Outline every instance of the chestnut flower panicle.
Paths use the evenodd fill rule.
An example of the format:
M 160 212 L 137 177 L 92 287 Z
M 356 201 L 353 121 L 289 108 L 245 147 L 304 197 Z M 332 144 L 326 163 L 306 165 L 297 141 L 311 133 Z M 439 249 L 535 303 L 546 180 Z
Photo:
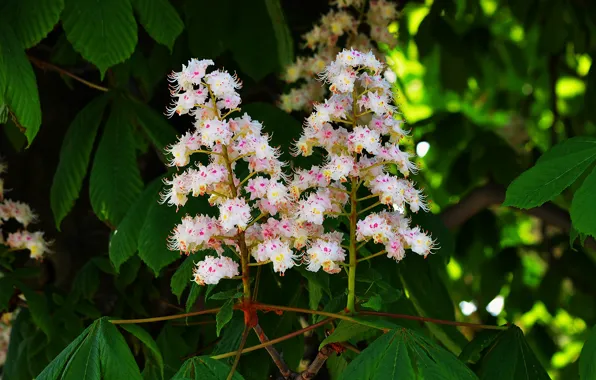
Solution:
M 315 104 L 313 112 L 306 120 L 302 135 L 296 143 L 294 154 L 310 156 L 315 148 L 321 148 L 326 158 L 323 167 L 314 166 L 309 170 L 298 170 L 290 184 L 291 193 L 298 199 L 297 219 L 319 224 L 329 217 L 335 217 L 344 210 L 350 193 L 352 197 L 361 185 L 367 188 L 369 193 L 364 199 L 379 200 L 364 211 L 373 210 L 377 207 L 388 206 L 389 210 L 360 215 L 363 211 L 354 214 L 361 219 L 356 222 L 355 239 L 362 244 L 369 241 L 384 245 L 388 257 L 400 261 L 404 257 L 406 248 L 425 257 L 435 250 L 435 241 L 417 226 L 410 226 L 410 220 L 406 215 L 407 208 L 414 213 L 428 210 L 424 195 L 407 177 L 418 170 L 410 160 L 411 154 L 400 150 L 399 141 L 408 133 L 402 129 L 402 122 L 394 118 L 397 112 L 392 98 L 391 85 L 383 75 L 383 66 L 371 51 L 366 53 L 351 49 L 342 51 L 320 74 L 320 79 L 329 85 L 331 96 L 323 102 Z M 333 273 L 335 265 L 327 265 L 331 270 L 326 269 L 322 257 L 336 263 L 343 261 L 341 239 L 313 243 L 307 252 L 309 263 L 307 269 L 316 271 L 322 266 L 327 271 Z M 393 164 L 402 177 L 390 173 L 387 168 Z M 356 200 L 351 199 L 351 210 L 355 207 Z M 329 195 L 330 190 L 343 196 Z
M 184 207 L 191 197 L 207 196 L 210 204 L 218 209 L 218 217 L 205 215 L 185 216 L 174 229 L 169 239 L 169 249 L 191 254 L 206 250 L 214 250 L 219 256 L 207 256 L 196 264 L 194 280 L 200 284 L 214 284 L 225 278 L 230 278 L 238 275 L 238 263 L 232 258 L 223 255 L 225 245 L 240 255 L 247 251 L 260 263 L 272 263 L 275 271 L 281 273 L 299 263 L 300 256 L 292 250 L 301 244 L 294 242 L 309 234 L 301 231 L 305 227 L 297 226 L 288 218 L 295 210 L 282 168 L 286 165 L 278 159 L 280 154 L 277 148 L 271 146 L 269 136 L 263 132 L 263 125 L 246 114 L 233 118 L 228 116 L 239 110 L 241 99 L 237 91 L 242 86 L 238 78 L 223 70 L 209 70 L 214 61 L 193 59 L 182 67 L 182 71 L 170 74 L 173 104 L 167 111 L 168 115 L 187 114 L 194 117 L 194 128 L 179 137 L 178 141 L 166 149 L 172 159 L 169 164 L 178 168 L 189 167 L 164 181 L 168 188 L 162 193 L 162 202 L 177 208 Z M 191 164 L 191 157 L 194 153 L 207 155 L 209 162 Z M 245 178 L 236 177 L 241 172 L 249 172 Z

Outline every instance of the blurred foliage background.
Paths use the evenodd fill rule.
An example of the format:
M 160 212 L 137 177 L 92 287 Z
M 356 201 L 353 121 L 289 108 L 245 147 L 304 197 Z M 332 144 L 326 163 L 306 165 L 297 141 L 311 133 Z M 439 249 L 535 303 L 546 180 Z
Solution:
M 40 107 L 40 129 L 35 137 L 35 95 L 25 93 L 21 111 L 10 113 L 0 100 L 2 131 L 0 151 L 10 168 L 4 182 L 20 200 L 27 201 L 40 215 L 39 227 L 54 241 L 53 254 L 40 264 L 17 257 L 18 265 L 33 270 L 22 278 L 32 289 L 44 291 L 52 313 L 61 313 L 54 326 L 61 336 L 41 357 L 38 351 L 19 358 L 35 374 L 81 330 L 85 322 L 101 315 L 148 316 L 176 312 L 178 302 L 170 290 L 170 277 L 181 264 L 177 253 L 168 252 L 164 240 L 179 216 L 154 203 L 159 185 L 152 181 L 166 173 L 160 150 L 191 125 L 183 118 L 166 119 L 162 114 L 169 101 L 166 75 L 193 57 L 215 59 L 217 65 L 238 73 L 243 82 L 243 110 L 263 121 L 276 143 L 286 148 L 299 134 L 303 114 L 288 115 L 276 107 L 278 96 L 288 88 L 280 78 L 283 68 L 302 48 L 301 37 L 330 7 L 323 1 L 241 1 L 173 0 L 174 14 L 158 8 L 165 1 L 134 0 L 138 27 L 129 8 L 101 16 L 110 19 L 104 36 L 82 36 L 74 14 L 91 24 L 100 10 L 91 11 L 91 1 L 61 1 L 5 0 L 0 7 L 0 23 L 11 24 L 24 49 L 18 50 L 5 30 L 0 35 L 1 56 L 10 76 L 24 89 L 36 82 Z M 489 324 L 515 323 L 521 327 L 538 358 L 554 379 L 578 378 L 577 359 L 590 328 L 596 323 L 595 241 L 591 238 L 573 243 L 568 212 L 575 185 L 548 204 L 523 212 L 501 206 L 508 184 L 554 144 L 570 137 L 596 135 L 596 69 L 591 65 L 596 49 L 596 7 L 588 0 L 399 0 L 400 21 L 390 27 L 399 35 L 397 48 L 386 51 L 388 65 L 397 73 L 396 92 L 403 116 L 413 131 L 408 147 L 418 153 L 422 172 L 416 178 L 432 201 L 432 214 L 424 222 L 439 239 L 441 250 L 422 264 L 405 261 L 396 269 L 370 268 L 407 295 L 388 306 L 390 311 Z M 124 105 L 127 115 L 114 136 L 106 133 L 110 121 L 91 138 L 87 158 L 74 165 L 69 155 L 59 160 L 68 129 L 80 110 L 105 92 L 112 102 Z M 116 277 L 107 257 L 112 228 L 124 221 L 131 203 L 141 215 L 130 257 Z M 176 363 L 176 356 L 189 355 L 209 339 L 185 333 L 179 325 L 154 326 L 161 347 L 176 345 L 179 351 L 163 360 Z M 472 338 L 476 332 L 464 329 L 436 331 L 442 343 L 458 355 L 463 337 Z M 297 287 L 283 290 L 298 304 L 308 304 L 307 284 L 299 273 L 290 273 Z M 55 16 L 37 17 L 57 3 L 62 6 L 48 35 L 36 36 L 35 27 Z M 23 348 L 40 342 L 30 318 L 21 317 Z M 60 164 L 77 173 L 79 183 L 56 189 Z M 273 336 L 296 328 L 298 322 L 284 319 Z M 116 44 L 102 56 L 93 55 L 94 44 Z M 81 121 L 88 127 L 112 117 L 99 111 L 99 117 Z M 246 378 L 262 378 L 268 367 L 253 374 L 240 370 Z M 100 89 L 84 85 L 66 73 L 99 85 Z M 264 352 L 247 355 L 267 363 Z M 109 195 L 96 195 L 109 182 Z M 34 83 L 31 79 L 23 62 L 31 64 Z M 11 67 L 7 57 L 23 58 Z M 107 198 L 118 205 L 102 208 Z M 33 27 L 17 27 L 34 18 Z M 119 2 L 104 1 L 105 10 Z M 145 193 L 146 203 L 134 202 Z M 109 165 L 119 170 L 101 170 Z

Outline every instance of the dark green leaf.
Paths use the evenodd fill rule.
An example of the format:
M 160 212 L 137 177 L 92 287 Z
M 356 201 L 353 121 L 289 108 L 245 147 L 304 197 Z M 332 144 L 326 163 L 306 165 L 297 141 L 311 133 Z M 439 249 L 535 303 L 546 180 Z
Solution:
M 90 199 L 95 213 L 102 220 L 107 221 L 115 226 L 119 225 L 126 212 L 141 192 L 143 186 L 136 160 L 135 143 L 129 110 L 116 102 L 113 107 L 94 159 L 90 180 Z
M 149 363 L 145 362 L 145 368 L 150 364 L 155 364 L 159 370 L 160 378 L 163 379 L 164 373 L 164 364 L 161 352 L 155 341 L 147 331 L 141 327 L 137 325 L 131 324 L 122 324 L 121 327 L 139 339 L 147 348 L 150 352 L 151 362 Z
M 332 334 L 325 338 L 320 344 L 319 349 L 323 347 L 328 344 L 338 342 L 344 342 L 352 340 L 352 339 L 356 341 L 361 340 L 363 336 L 369 336 L 373 329 L 365 325 L 342 320 L 333 331 Z
M 517 326 L 513 326 L 508 329 L 500 333 L 495 339 L 480 362 L 480 366 L 479 375 L 481 379 L 548 379 L 550 378 L 532 351 L 524 337 L 522 332 Z
M 294 49 L 292 36 L 285 20 L 284 13 L 279 0 L 264 0 L 271 20 L 276 41 L 277 41 L 277 47 L 278 59 L 280 67 L 284 68 L 294 61 Z
M 515 179 L 507 189 L 505 206 L 512 206 L 524 209 L 537 207 L 557 196 L 574 182 L 596 159 L 596 139 L 583 137 L 574 137 L 555 146 L 543 155 L 534 166 Z
M 596 377 L 596 327 L 593 327 L 590 332 L 586 341 L 582 349 L 579 359 L 579 365 L 580 379 L 584 380 L 593 379 Z
M 104 0 L 100 1 L 90 0 L 66 0 L 62 16 L 62 24 L 68 39 L 76 50 L 86 59 L 97 66 L 103 79 L 105 72 L 108 68 L 124 61 L 131 56 L 137 43 L 137 26 L 130 0 Z
M 433 260 L 426 260 L 417 256 L 412 255 L 400 262 L 399 271 L 404 286 L 408 291 L 409 297 L 418 312 L 422 316 L 448 320 L 455 320 L 454 304 L 442 278 L 438 271 L 439 262 L 436 258 Z M 432 333 L 449 349 L 458 355 L 461 349 L 467 342 L 464 336 L 455 328 L 451 326 L 427 324 Z
M 209 58 L 213 59 L 218 57 L 225 51 L 227 47 L 224 40 L 225 35 L 229 32 L 229 23 L 223 23 L 216 17 L 203 17 L 206 9 L 210 14 L 219 15 L 227 14 L 231 11 L 232 5 L 230 0 L 210 1 L 212 0 L 187 0 L 185 4 L 186 24 L 189 38 L 189 48 L 193 56 L 200 58 Z
M 206 356 L 201 356 L 197 357 L 194 357 L 185 361 L 179 371 L 174 376 L 171 380 L 219 380 L 227 378 L 227 377 L 230 372 L 231 368 L 220 361 L 212 359 Z M 243 380 L 243 377 L 239 373 L 235 372 L 231 380 Z
M 27 337 L 33 334 L 35 328 L 31 324 L 31 317 L 28 309 L 20 309 L 15 319 L 12 324 L 6 356 L 2 374 L 4 379 L 11 380 L 30 380 L 32 376 L 27 369 L 26 341 Z
M 41 125 L 41 111 L 35 75 L 30 63 L 25 53 L 12 28 L 4 22 L 0 21 L 0 103 L 6 103 L 20 125 L 24 128 L 29 146 L 35 137 Z
M 362 303 L 362 306 L 378 311 L 382 309 L 383 300 L 382 298 L 379 294 L 375 294 L 369 298 L 366 302 Z
M 73 295 L 77 298 L 82 297 L 87 300 L 92 301 L 93 297 L 97 291 L 100 285 L 99 272 L 98 268 L 93 261 L 88 261 L 77 273 L 74 280 L 72 287 L 73 291 Z
M 11 25 L 22 46 L 27 49 L 37 44 L 51 32 L 55 25 L 58 23 L 60 14 L 64 6 L 64 0 L 7 0 L 1 9 L 2 15 L 2 22 L 6 22 Z
M 115 326 L 105 317 L 97 320 L 90 326 L 56 357 L 37 378 L 38 380 L 71 379 L 121 379 L 138 380 L 142 379 L 141 375 L 134 358 L 124 339 Z
M 186 306 L 185 308 L 186 312 L 190 312 L 190 311 L 194 305 L 195 305 L 196 301 L 204 288 L 204 286 L 201 286 L 193 282 L 186 302 Z
M 229 323 L 232 318 L 233 314 L 233 310 L 234 300 L 230 299 L 226 302 L 225 302 L 216 316 L 216 331 L 218 338 L 222 328 L 228 323 Z
M 233 12 L 230 14 L 232 18 L 229 23 L 232 27 L 225 31 L 225 41 L 242 71 L 256 81 L 259 81 L 269 74 L 279 69 L 277 47 L 277 43 L 272 23 L 264 0 L 248 2 L 244 1 L 240 2 L 233 2 Z M 254 41 L 260 42 L 254 45 Z
M 399 328 L 385 334 L 376 340 L 364 350 L 347 366 L 342 374 L 341 379 L 360 379 L 364 380 L 371 379 L 452 379 L 456 380 L 465 379 L 476 379 L 475 375 L 461 362 L 454 356 L 415 331 L 403 328 Z
M 230 290 L 216 293 L 210 296 L 209 299 L 218 300 L 223 300 L 236 299 L 242 297 L 242 293 L 234 289 Z
M 53 330 L 54 324 L 49 312 L 46 297 L 35 292 L 24 286 L 19 286 L 27 301 L 27 304 L 33 320 L 36 325 L 50 338 L 53 334 Z
M 475 335 L 474 339 L 465 346 L 462 351 L 458 357 L 461 361 L 466 362 L 470 362 L 474 363 L 478 361 L 481 356 L 481 352 L 489 346 L 496 338 L 499 334 L 499 330 L 482 330 Z
M 165 147 L 175 142 L 177 137 L 177 133 L 173 126 L 168 123 L 164 115 L 158 113 L 143 103 L 136 103 L 135 101 L 134 105 L 137 115 L 139 123 L 150 139 L 155 148 L 161 156 L 163 156 Z M 164 158 L 169 161 L 169 157 Z
M 587 177 L 580 188 L 576 192 L 574 195 L 571 207 L 571 217 L 574 229 L 581 233 L 595 237 L 596 237 L 596 199 L 593 194 L 596 194 L 596 167 Z
M 0 280 L 0 312 L 8 308 L 10 299 L 12 298 L 14 291 L 13 282 L 10 278 L 6 277 L 2 277 Z
M 101 96 L 94 99 L 81 110 L 72 122 L 64 138 L 60 152 L 60 158 L 52 184 L 50 196 L 50 202 L 57 228 L 60 229 L 60 223 L 72 208 L 79 195 L 89 164 L 91 153 L 98 128 L 101 122 L 103 113 L 107 100 L 107 96 Z
M 175 8 L 170 4 L 169 0 L 133 0 L 133 4 L 137 13 L 138 13 L 140 22 L 151 37 L 157 42 L 166 46 L 172 50 L 175 41 L 185 27 Z
M 188 256 L 178 268 L 174 274 L 171 279 L 170 285 L 172 293 L 177 296 L 178 300 L 180 300 L 181 295 L 188 285 L 192 284 L 192 276 L 195 260 L 193 256 Z
M 139 237 L 142 228 L 148 211 L 157 198 L 162 185 L 161 178 L 158 178 L 149 185 L 131 206 L 126 214 L 112 235 L 109 246 L 109 253 L 110 259 L 117 271 L 119 271 L 121 265 L 134 255 L 137 250 Z

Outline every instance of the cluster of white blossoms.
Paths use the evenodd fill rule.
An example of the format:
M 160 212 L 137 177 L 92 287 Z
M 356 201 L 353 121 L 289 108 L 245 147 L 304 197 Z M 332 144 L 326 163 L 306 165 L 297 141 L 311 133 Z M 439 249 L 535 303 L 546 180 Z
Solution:
M 322 99 L 327 91 L 314 78 L 315 74 L 321 72 L 340 50 L 341 46 L 352 47 L 361 51 L 373 51 L 375 56 L 382 57 L 375 47 L 383 43 L 391 48 L 395 46 L 397 40 L 395 35 L 389 31 L 389 25 L 398 19 L 398 13 L 395 2 L 383 0 L 336 0 L 336 7 L 322 17 L 318 24 L 310 31 L 304 35 L 305 47 L 311 51 L 312 55 L 300 57 L 292 64 L 286 68 L 284 79 L 287 83 L 299 85 L 280 97 L 280 107 L 287 112 L 298 110 L 311 110 L 314 103 Z
M 314 149 L 321 148 L 327 154 L 324 164 L 306 169 L 296 169 L 291 177 L 282 171 L 285 164 L 278 160 L 279 150 L 271 146 L 261 124 L 247 115 L 231 118 L 241 101 L 236 91 L 240 86 L 238 79 L 222 70 L 206 71 L 213 62 L 208 60 L 192 60 L 179 72 L 171 75 L 175 105 L 168 111 L 179 114 L 189 114 L 195 118 L 194 128 L 167 149 L 172 158 L 170 165 L 180 168 L 191 164 L 191 154 L 201 154 L 206 160 L 194 163 L 164 182 L 168 185 L 161 201 L 178 208 L 186 204 L 189 197 L 208 196 L 209 203 L 218 209 L 218 217 L 204 215 L 184 216 L 170 236 L 169 249 L 189 254 L 212 249 L 219 256 L 207 256 L 196 264 L 193 280 L 200 285 L 217 283 L 224 278 L 239 276 L 239 266 L 235 258 L 224 255 L 226 246 L 245 260 L 254 260 L 253 265 L 272 264 L 274 271 L 281 274 L 298 264 L 310 271 L 340 272 L 348 244 L 355 250 L 356 240 L 362 244 L 370 240 L 385 246 L 388 257 L 401 261 L 407 248 L 423 256 L 433 253 L 434 241 L 418 227 L 409 227 L 409 220 L 405 215 L 407 205 L 412 212 L 427 208 L 421 193 L 406 177 L 415 170 L 409 154 L 399 149 L 398 142 L 406 133 L 402 128 L 402 122 L 394 118 L 395 107 L 392 103 L 391 85 L 381 76 L 383 66 L 371 52 L 364 53 L 354 50 L 343 50 L 323 71 L 321 78 L 330 84 L 331 97 L 315 105 L 315 111 L 307 119 L 302 135 L 296 143 L 294 154 L 311 155 Z M 346 210 L 348 204 L 352 213 L 351 238 L 342 232 L 326 232 L 323 224 L 326 219 L 348 216 Z M 385 171 L 392 164 L 405 178 L 400 178 Z M 377 197 L 378 202 L 357 212 L 361 200 L 374 202 Z M 388 205 L 392 211 L 372 212 L 373 208 Z M 369 189 L 362 199 L 356 199 L 365 188 Z M 186 101 L 191 96 L 194 103 Z
M 296 154 L 311 155 L 314 148 L 323 148 L 327 161 L 322 167 L 316 166 L 307 171 L 298 171 L 289 187 L 294 195 L 308 189 L 315 190 L 298 200 L 299 210 L 310 210 L 297 215 L 305 221 L 320 225 L 325 217 L 333 217 L 337 214 L 336 205 L 343 211 L 349 201 L 351 208 L 359 207 L 358 202 L 365 201 L 373 203 L 363 211 L 373 210 L 378 207 L 389 206 L 390 210 L 370 213 L 356 223 L 356 241 L 361 242 L 371 241 L 383 245 L 388 257 L 398 261 L 404 258 L 406 248 L 424 256 L 432 253 L 435 245 L 431 237 L 418 227 L 410 227 L 410 221 L 406 216 L 406 205 L 411 212 L 428 211 L 423 194 L 406 178 L 417 169 L 410 159 L 410 154 L 400 150 L 398 143 L 407 133 L 402 127 L 402 121 L 395 119 L 396 108 L 393 104 L 391 85 L 382 74 L 383 65 L 377 60 L 372 52 L 364 53 L 351 49 L 340 52 L 332 63 L 326 67 L 320 78 L 329 84 L 332 95 L 323 102 L 314 105 L 314 111 L 307 119 L 301 136 L 296 143 Z M 325 244 L 317 242 L 307 252 L 307 259 L 313 267 L 323 251 L 335 257 L 334 262 L 344 261 L 340 238 L 326 240 Z M 404 177 L 399 177 L 387 171 L 392 166 Z M 356 199 L 350 199 L 358 196 L 359 189 L 362 196 Z M 368 190 L 364 193 L 361 185 Z
M 0 178 L 0 226 L 12 219 L 25 228 L 11 233 L 8 233 L 6 237 L 0 228 L 0 245 L 4 245 L 13 250 L 29 250 L 31 258 L 41 259 L 45 253 L 50 252 L 49 247 L 49 243 L 43 238 L 44 232 L 31 232 L 26 230 L 29 225 L 36 221 L 37 217 L 28 204 L 17 201 L 13 201 L 4 197 L 4 183 L 2 178 Z M 0 162 L 0 174 L 4 173 L 7 168 L 6 164 Z

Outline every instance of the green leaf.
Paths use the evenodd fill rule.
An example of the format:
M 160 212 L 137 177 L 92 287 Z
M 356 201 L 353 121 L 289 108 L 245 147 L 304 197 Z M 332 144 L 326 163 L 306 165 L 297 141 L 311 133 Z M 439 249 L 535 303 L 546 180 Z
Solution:
M 139 236 L 149 209 L 157 198 L 162 184 L 161 177 L 152 182 L 134 202 L 112 235 L 109 246 L 109 257 L 118 273 L 121 265 L 134 255 L 137 251 Z
M 412 255 L 408 257 L 400 263 L 399 272 L 404 286 L 408 292 L 409 298 L 421 316 L 449 320 L 455 320 L 454 304 L 437 267 L 441 263 L 437 259 L 433 260 L 425 260 L 421 257 Z M 462 347 L 467 344 L 467 339 L 455 327 L 443 325 L 426 324 L 429 329 L 448 349 L 457 354 L 461 351 Z
M 167 239 L 176 224 L 180 222 L 181 215 L 177 214 L 175 209 L 167 206 L 158 204 L 156 199 L 150 206 L 139 236 L 138 244 L 139 256 L 154 272 L 157 277 L 161 269 L 170 264 L 180 257 L 179 253 L 169 250 L 167 246 Z
M 169 124 L 163 115 L 158 113 L 154 110 L 143 103 L 134 102 L 134 105 L 137 115 L 139 123 L 162 158 L 163 158 L 165 147 L 176 142 L 177 137 L 177 133 L 173 126 Z M 169 157 L 165 159 L 169 162 Z
M 186 23 L 187 29 L 189 49 L 193 56 L 200 58 L 209 58 L 214 59 L 221 55 L 227 48 L 226 44 L 223 37 L 229 32 L 230 27 L 230 23 L 223 23 L 216 17 L 204 17 L 206 9 L 209 14 L 218 15 L 228 14 L 231 10 L 231 0 L 221 0 L 217 1 L 205 0 L 187 0 L 185 4 Z
M 8 308 L 10 299 L 12 298 L 14 291 L 13 282 L 10 278 L 6 277 L 2 277 L 0 280 L 0 311 L 6 310 Z
M 16 118 L 20 126 L 24 128 L 29 146 L 35 137 L 41 125 L 41 111 L 35 75 L 31 65 L 25 53 L 12 28 L 4 22 L 0 22 L 0 103 L 5 103 Z
M 339 379 L 344 370 L 348 366 L 348 362 L 344 356 L 334 355 L 330 355 L 326 362 L 327 369 L 331 380 L 335 380 Z
M 179 302 L 182 294 L 186 287 L 192 283 L 192 275 L 195 262 L 195 258 L 192 256 L 188 256 L 178 268 L 174 274 L 171 279 L 170 286 L 173 294 L 177 297 Z
M 596 159 L 596 139 L 584 137 L 574 137 L 555 146 L 544 154 L 533 167 L 523 173 L 511 183 L 507 190 L 506 199 L 503 205 L 525 209 L 537 207 L 557 196 L 574 182 Z
M 481 352 L 487 347 L 496 339 L 499 334 L 499 330 L 483 330 L 478 332 L 472 341 L 471 341 L 464 347 L 462 351 L 458 357 L 461 361 L 466 362 L 470 362 L 475 363 L 479 360 L 481 356 Z
M 121 266 L 118 274 L 114 281 L 116 286 L 120 291 L 124 291 L 124 289 L 134 282 L 137 277 L 139 270 L 141 266 L 141 260 L 138 256 L 134 256 L 128 260 Z
M 525 339 L 521 330 L 517 326 L 513 326 L 498 335 L 490 346 L 483 357 L 480 362 L 479 377 L 482 379 L 526 379 L 531 380 L 546 379 L 550 378 L 536 357 Z
M 150 357 L 152 358 L 152 364 L 156 364 L 159 370 L 160 378 L 163 379 L 164 373 L 164 364 L 162 355 L 160 350 L 155 341 L 147 331 L 141 327 L 137 325 L 133 324 L 122 324 L 121 327 L 139 339 L 147 348 L 151 353 Z M 150 364 L 146 362 L 145 365 L 146 367 Z
M 134 7 L 139 17 L 139 20 L 147 32 L 155 41 L 168 47 L 171 51 L 176 39 L 185 27 L 176 10 L 168 0 L 133 0 Z
M 190 312 L 190 311 L 196 302 L 204 287 L 199 285 L 194 282 L 193 281 L 186 303 L 185 308 L 186 312 Z
M 232 318 L 233 314 L 233 310 L 234 300 L 230 299 L 226 302 L 225 302 L 216 316 L 216 331 L 218 338 L 222 328 L 228 323 L 229 323 Z
M 582 349 L 579 359 L 579 365 L 580 379 L 584 380 L 593 379 L 596 377 L 596 326 L 591 329 L 591 330 L 585 343 Z
M 124 61 L 131 56 L 137 43 L 137 25 L 130 0 L 66 0 L 62 16 L 62 24 L 68 39 L 76 50 L 86 59 L 98 67 L 102 79 L 108 68 Z
M 332 333 L 321 342 L 319 349 L 331 343 L 351 341 L 350 340 L 354 339 L 356 341 L 361 340 L 363 336 L 369 336 L 373 329 L 369 327 L 362 324 L 341 320 Z
M 575 192 L 571 206 L 571 218 L 573 226 L 578 232 L 596 237 L 596 199 L 593 194 L 596 194 L 596 167 L 587 177 L 580 188 Z
M 39 294 L 24 286 L 18 285 L 26 299 L 28 307 L 34 322 L 48 337 L 52 337 L 54 324 L 49 312 L 46 297 Z
M 275 38 L 277 42 L 277 52 L 279 65 L 283 68 L 290 64 L 294 61 L 294 49 L 292 36 L 285 20 L 283 9 L 282 9 L 280 0 L 264 0 L 272 23 Z
M 212 359 L 206 356 L 201 356 L 197 357 L 194 357 L 185 361 L 179 371 L 174 376 L 171 380 L 217 380 L 226 379 L 230 372 L 231 368 L 227 365 L 220 361 Z M 234 380 L 243 380 L 243 377 L 239 373 L 235 372 L 231 379 Z
M 126 212 L 141 192 L 143 186 L 136 160 L 135 142 L 129 113 L 119 102 L 113 106 L 95 157 L 91 171 L 90 184 L 90 197 L 93 210 L 100 219 L 108 222 L 115 226 L 119 225 Z
M 86 105 L 77 115 L 72 122 L 64 138 L 60 152 L 60 158 L 52 184 L 50 195 L 50 202 L 57 228 L 60 229 L 61 222 L 72 208 L 79 195 L 88 167 L 93 145 L 108 97 L 104 96 L 99 96 Z
M 100 283 L 99 272 L 98 268 L 93 261 L 88 261 L 77 273 L 73 282 L 72 289 L 73 294 L 78 300 L 80 296 L 92 302 L 92 300 L 99 287 Z
M 11 380 L 30 380 L 32 376 L 27 369 L 26 340 L 34 331 L 34 326 L 31 325 L 31 317 L 28 309 L 19 309 L 15 319 L 12 323 L 6 354 L 6 358 L 3 369 L 2 375 L 4 379 Z
M 2 22 L 7 22 L 10 24 L 21 44 L 25 49 L 29 48 L 37 44 L 51 32 L 55 25 L 58 23 L 60 14 L 64 6 L 64 0 L 7 0 L 1 10 L 2 18 Z
M 225 34 L 226 42 L 232 52 L 234 58 L 243 72 L 256 81 L 259 81 L 279 68 L 277 48 L 277 43 L 272 23 L 264 0 L 252 1 L 231 2 L 234 11 L 230 13 L 231 19 L 227 25 L 232 26 L 228 28 Z M 258 44 L 253 43 L 258 40 Z
M 377 380 L 404 379 L 477 379 L 467 366 L 450 353 L 446 351 L 415 331 L 400 327 L 385 334 L 376 340 L 358 355 L 345 369 L 342 374 L 341 379 Z
M 366 302 L 362 303 L 362 306 L 378 311 L 382 308 L 383 301 L 380 295 L 379 294 L 375 294 L 369 298 Z
M 142 379 L 141 375 L 134 358 L 124 339 L 115 326 L 105 317 L 97 320 L 85 330 L 52 361 L 37 378 L 37 380 L 55 380 L 62 379 L 66 380 L 83 379 L 119 379 L 138 380 Z
M 242 293 L 234 289 L 231 289 L 231 290 L 219 292 L 214 294 L 209 297 L 209 299 L 218 300 L 225 300 L 236 299 L 242 297 Z

